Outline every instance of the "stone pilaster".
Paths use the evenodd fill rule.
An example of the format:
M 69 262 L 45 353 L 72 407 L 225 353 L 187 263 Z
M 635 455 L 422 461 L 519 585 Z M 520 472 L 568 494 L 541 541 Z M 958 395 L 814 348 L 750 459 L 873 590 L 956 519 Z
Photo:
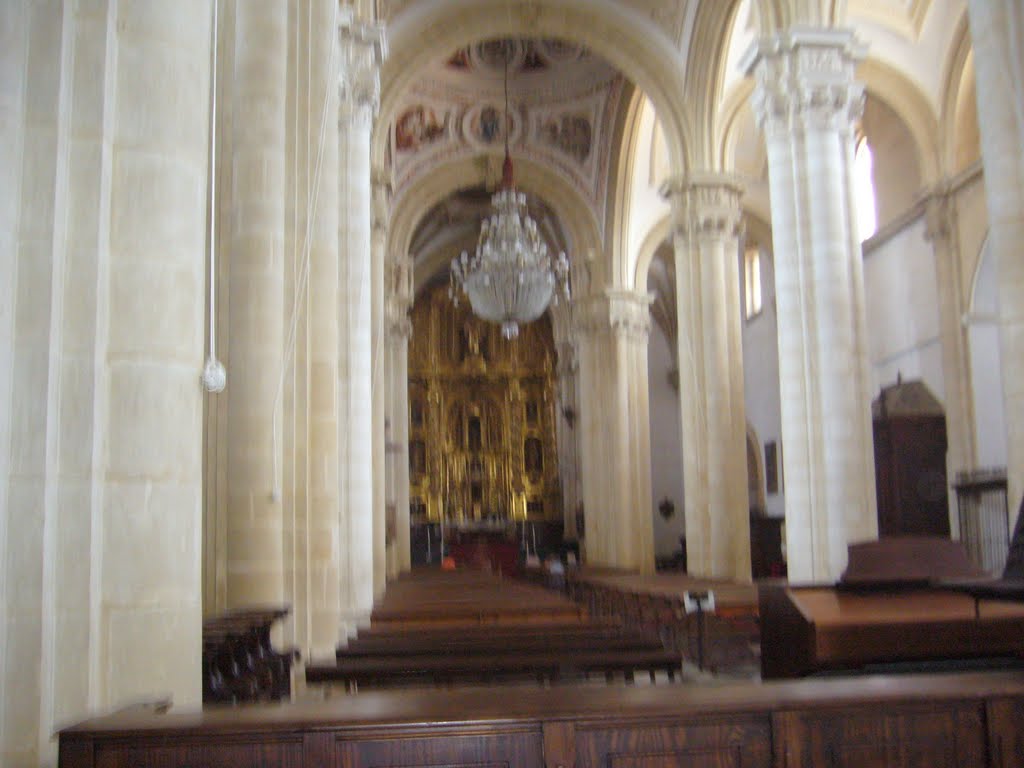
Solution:
M 653 572 L 654 562 L 650 454 L 647 348 L 650 325 L 648 296 L 627 292 L 611 292 L 574 301 L 574 323 L 578 338 L 580 410 L 575 421 L 580 432 L 582 485 L 584 497 L 586 559 L 590 564 Z
M 227 364 L 231 384 L 227 390 L 227 464 L 226 607 L 281 603 L 284 598 L 284 572 L 281 491 L 282 479 L 281 390 L 285 318 L 284 303 L 285 128 L 288 8 L 281 0 L 256 0 L 235 5 L 234 74 L 231 91 L 232 155 Z
M 1024 10 L 1019 3 L 969 0 L 968 6 L 976 72 L 977 104 L 989 221 L 989 248 L 995 263 L 998 285 L 1000 342 L 1005 421 L 1007 430 L 1007 476 L 1011 531 L 1024 491 L 1024 389 L 1024 262 L 1020 250 L 1024 237 L 1024 80 L 1022 76 L 1024 57 Z
M 739 203 L 741 191 L 736 183 L 721 176 L 696 174 L 669 182 L 662 191 L 673 202 L 676 290 L 678 305 L 678 350 L 688 570 L 697 576 L 745 581 L 750 579 L 749 503 L 747 493 L 746 440 L 738 255 L 743 222 Z
M 342 630 L 348 633 L 369 616 L 374 598 L 374 577 L 372 373 L 371 183 L 370 146 L 372 124 L 379 102 L 379 68 L 384 52 L 383 29 L 356 21 L 351 7 L 342 7 L 339 29 L 340 57 L 339 82 L 339 358 L 338 399 L 340 411 L 339 442 L 340 519 L 342 556 L 340 574 Z
M 391 437 L 386 456 L 391 482 L 389 505 L 393 505 L 394 539 L 393 545 L 395 569 L 399 573 L 408 571 L 411 567 L 410 530 L 410 490 L 408 452 L 409 430 L 408 381 L 408 346 L 412 328 L 408 314 L 411 303 L 409 282 L 410 272 L 407 257 L 388 262 L 386 275 L 387 291 L 385 320 L 388 352 L 388 367 L 387 380 L 389 385 L 388 410 L 387 418 Z
M 332 25 L 336 4 L 334 0 L 316 0 L 311 6 L 312 20 L 310 102 L 318 105 L 326 94 L 326 117 L 317 110 L 307 119 L 307 140 L 315 150 L 319 144 L 322 120 L 324 129 L 319 185 L 315 188 L 316 208 L 307 210 L 310 221 L 308 296 L 308 472 L 305 562 L 307 597 L 309 658 L 332 659 L 338 643 L 340 598 L 339 563 L 341 543 L 339 539 L 339 410 L 336 394 L 338 371 L 338 169 L 338 145 L 335 130 L 338 106 L 334 72 L 330 70 L 336 40 Z M 315 161 L 305 172 L 315 175 Z M 315 151 L 306 155 L 316 157 Z
M 947 456 L 947 477 L 951 483 L 957 472 L 974 468 L 976 461 L 975 435 L 967 335 L 962 320 L 965 310 L 966 297 L 964 292 L 959 249 L 958 222 L 955 197 L 940 189 L 927 201 L 925 215 L 925 237 L 932 245 L 934 251 L 939 315 L 939 333 L 944 386 L 948 449 Z M 959 527 L 955 511 L 955 497 L 951 493 L 951 530 L 956 531 Z
M 863 86 L 854 81 L 854 69 L 863 52 L 849 31 L 793 28 L 756 44 L 746 58 L 756 80 L 752 107 L 765 134 L 768 153 L 778 324 L 783 453 L 786 483 L 787 553 L 791 580 L 833 580 L 845 568 L 847 543 L 877 537 L 877 529 L 862 256 L 856 232 L 852 175 L 855 123 L 863 109 Z
M 372 238 L 371 265 L 372 305 L 372 428 L 373 442 L 372 455 L 373 477 L 373 549 L 374 593 L 377 598 L 384 593 L 387 576 L 386 472 L 385 455 L 386 448 L 385 409 L 387 389 L 385 379 L 385 358 L 388 351 L 385 338 L 385 256 L 390 186 L 383 171 L 373 173 L 372 186 Z

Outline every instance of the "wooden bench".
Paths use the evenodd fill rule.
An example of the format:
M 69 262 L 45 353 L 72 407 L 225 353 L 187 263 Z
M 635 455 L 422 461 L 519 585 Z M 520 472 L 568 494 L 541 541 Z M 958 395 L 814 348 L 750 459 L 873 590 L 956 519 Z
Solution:
M 352 639 L 346 647 L 337 650 L 338 659 L 390 655 L 459 655 L 492 654 L 498 651 L 521 652 L 602 650 L 658 650 L 664 647 L 657 635 L 636 630 L 611 630 L 600 628 L 589 631 L 582 629 L 576 631 L 520 634 L 510 633 L 493 636 L 475 634 L 466 636 L 454 630 L 446 634 L 434 633 L 426 637 L 415 635 L 402 635 L 391 637 L 357 637 Z
M 378 655 L 367 657 L 339 658 L 336 665 L 311 665 L 306 668 L 307 683 L 342 683 L 350 691 L 363 687 L 389 687 L 417 682 L 444 685 L 460 683 L 485 683 L 500 680 L 534 680 L 541 683 L 583 678 L 591 674 L 602 674 L 608 680 L 621 673 L 626 681 L 632 681 L 635 671 L 647 672 L 653 681 L 657 672 L 665 672 L 672 681 L 682 664 L 678 653 L 659 648 L 647 650 L 599 650 L 547 651 L 467 655 L 458 657 L 417 655 Z
M 270 636 L 272 625 L 288 614 L 289 609 L 278 607 L 255 607 L 235 610 L 204 619 L 202 641 L 203 703 L 231 702 L 236 703 L 263 700 L 283 700 L 291 698 L 291 664 L 296 655 L 294 651 L 279 653 L 272 647 Z

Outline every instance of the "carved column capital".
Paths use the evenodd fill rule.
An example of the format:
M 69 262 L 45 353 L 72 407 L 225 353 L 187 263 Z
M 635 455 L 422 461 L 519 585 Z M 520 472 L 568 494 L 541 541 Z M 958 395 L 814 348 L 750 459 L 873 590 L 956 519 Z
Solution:
M 608 291 L 602 295 L 592 295 L 578 300 L 574 305 L 574 325 L 578 334 L 585 336 L 611 335 L 633 341 L 646 343 L 650 330 L 650 306 L 652 299 L 651 295 L 627 291 Z
M 752 105 L 757 121 L 768 137 L 820 130 L 832 130 L 846 134 L 850 133 L 863 112 L 864 86 L 853 78 L 856 66 L 866 53 L 866 48 L 854 38 L 852 31 L 795 27 L 773 36 L 756 41 L 744 57 L 742 65 L 756 79 Z
M 379 70 L 387 52 L 384 28 L 379 25 L 365 23 L 355 18 L 354 10 L 350 5 L 340 9 L 339 34 L 340 63 L 338 76 L 339 94 L 339 121 L 342 126 L 349 125 L 369 129 L 379 109 L 380 93 Z
M 669 179 L 662 186 L 660 192 L 671 204 L 675 234 L 688 239 L 704 239 L 717 240 L 738 238 L 743 233 L 743 222 L 740 201 L 743 186 L 733 177 L 722 174 L 694 173 Z

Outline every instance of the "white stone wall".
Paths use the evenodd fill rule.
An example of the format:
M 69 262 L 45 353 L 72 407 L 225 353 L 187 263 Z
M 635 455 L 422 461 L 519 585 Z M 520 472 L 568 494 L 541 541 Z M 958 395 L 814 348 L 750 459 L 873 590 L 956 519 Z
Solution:
M 871 390 L 875 398 L 881 388 L 895 383 L 899 374 L 905 380 L 921 378 L 940 401 L 945 397 L 940 342 L 937 285 L 933 247 L 924 238 L 924 220 L 921 216 L 878 246 L 865 248 L 864 274 L 870 357 L 872 368 Z
M 15 766 L 54 762 L 53 731 L 62 724 L 133 700 L 171 696 L 181 705 L 199 701 L 201 366 L 209 34 L 209 8 L 198 0 L 156 8 L 143 3 L 19 4 L 4 7 L 4 26 L 15 38 L 3 61 L 3 131 L 18 161 L 5 167 L 13 196 L 3 202 L 4 258 L 15 254 L 16 262 L 1 262 L 13 313 L 0 324 L 3 411 L 2 510 L 3 613 L 0 694 L 0 764 Z

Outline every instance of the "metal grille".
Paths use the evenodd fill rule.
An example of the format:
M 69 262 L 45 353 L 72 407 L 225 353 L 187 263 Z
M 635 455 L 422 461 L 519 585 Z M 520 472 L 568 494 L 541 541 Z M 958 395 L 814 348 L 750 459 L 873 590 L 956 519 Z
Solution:
M 1001 575 L 1006 563 L 1009 543 L 1006 468 L 997 468 L 957 473 L 955 488 L 957 495 L 960 524 L 960 539 L 969 555 L 979 567 L 995 575 Z

